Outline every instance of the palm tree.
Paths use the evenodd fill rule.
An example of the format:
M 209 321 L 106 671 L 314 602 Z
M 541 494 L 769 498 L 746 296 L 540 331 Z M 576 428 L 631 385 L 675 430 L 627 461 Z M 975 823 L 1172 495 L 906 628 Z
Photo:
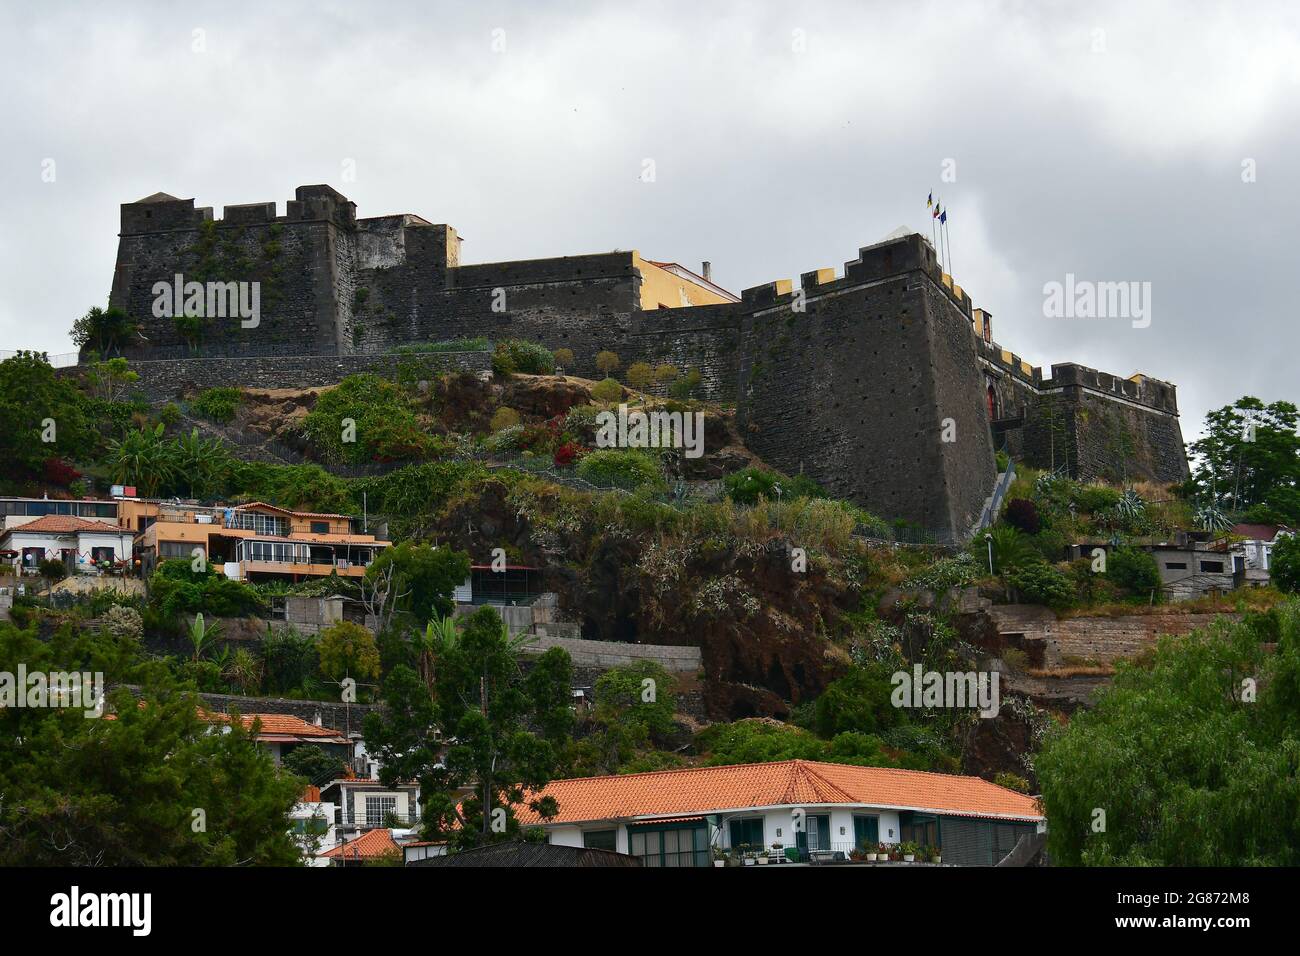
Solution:
M 196 497 L 208 491 L 223 478 L 229 462 L 224 446 L 219 440 L 202 438 L 195 427 L 189 434 L 181 436 L 174 445 L 174 468 L 176 477 L 186 482 L 190 497 Z

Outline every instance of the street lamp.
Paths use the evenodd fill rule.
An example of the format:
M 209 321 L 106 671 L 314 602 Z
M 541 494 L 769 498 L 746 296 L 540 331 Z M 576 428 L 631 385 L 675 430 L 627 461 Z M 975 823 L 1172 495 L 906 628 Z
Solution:
M 989 564 L 989 572 L 991 576 L 994 572 L 993 566 L 992 543 L 992 537 L 991 533 L 986 533 L 984 537 L 987 543 Z

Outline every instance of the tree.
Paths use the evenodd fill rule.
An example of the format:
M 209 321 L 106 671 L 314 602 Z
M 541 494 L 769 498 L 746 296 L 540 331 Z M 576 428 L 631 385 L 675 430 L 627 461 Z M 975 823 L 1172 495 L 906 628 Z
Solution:
M 106 360 L 93 362 L 86 371 L 86 382 L 92 397 L 105 402 L 116 402 L 122 398 L 129 387 L 137 382 L 139 378 L 138 373 L 130 370 L 126 359 L 118 357 Z
M 74 321 L 71 331 L 72 341 L 81 352 L 93 351 L 102 356 L 118 355 L 139 333 L 139 325 L 119 308 L 102 309 L 93 306 L 85 315 Z
M 1290 534 L 1283 536 L 1272 550 L 1270 561 L 1270 579 L 1274 586 L 1285 592 L 1300 593 L 1300 535 Z
M 562 372 L 564 368 L 571 367 L 575 359 L 574 354 L 569 348 L 561 348 L 554 351 L 554 360 L 558 370 Z
M 1182 637 L 1161 639 L 1153 656 L 1145 663 L 1121 662 L 1112 685 L 1100 693 L 1093 708 L 1076 711 L 1068 724 L 1050 733 L 1035 761 L 1049 826 L 1048 849 L 1055 863 L 1068 865 L 1231 866 L 1262 865 L 1294 866 L 1300 863 L 1300 788 L 1296 784 L 1296 754 L 1300 744 L 1300 604 L 1291 601 L 1271 620 L 1221 621 Z M 1266 652 L 1261 637 L 1275 630 L 1276 652 Z
M 1105 575 L 1116 584 L 1136 596 L 1146 597 L 1161 590 L 1162 581 L 1157 563 L 1149 553 L 1135 548 L 1117 548 L 1107 555 Z
M 288 772 L 304 778 L 310 786 L 320 786 L 342 775 L 347 766 L 339 756 L 328 753 L 319 746 L 308 744 L 294 747 L 282 760 L 282 766 Z
M 379 676 L 380 658 L 373 634 L 363 626 L 349 621 L 340 621 L 321 632 L 317 646 L 321 671 L 326 677 L 337 681 L 349 677 L 355 679 L 373 678 Z
M 702 381 L 702 375 L 697 368 L 691 368 L 685 375 L 675 378 L 668 389 L 671 397 L 683 401 L 691 398 Z
M 654 382 L 654 371 L 648 363 L 638 362 L 628 367 L 626 375 L 627 381 L 632 387 L 643 391 Z
M 90 453 L 98 439 L 87 414 L 83 397 L 69 380 L 58 377 L 43 356 L 30 352 L 20 352 L 15 356 L 0 362 L 0 468 L 14 477 L 39 475 L 50 458 L 78 459 Z
M 873 734 L 903 721 L 905 714 L 891 703 L 893 688 L 890 668 L 882 664 L 874 663 L 866 666 L 855 666 L 848 673 L 829 684 L 815 702 L 815 729 L 822 738 L 830 739 L 841 733 L 850 732 Z
M 670 364 L 661 364 L 654 369 L 654 378 L 657 383 L 666 385 L 674 381 L 679 376 L 679 370 L 674 366 Z
M 1207 413 L 1204 437 L 1188 447 L 1195 468 L 1186 489 L 1194 496 L 1233 511 L 1268 504 L 1289 523 L 1300 523 L 1300 436 L 1296 435 L 1300 412 L 1292 402 L 1278 401 L 1266 405 L 1258 398 L 1245 396 L 1233 404 Z
M 109 693 L 106 709 L 115 719 L 88 719 L 79 708 L 0 708 L 0 843 L 0 866 L 281 866 L 301 863 L 300 852 L 290 835 L 287 815 L 300 796 L 300 779 L 280 772 L 240 721 L 232 721 L 226 733 L 211 733 L 211 725 L 200 719 L 198 698 L 182 691 L 160 664 L 138 661 L 138 645 L 107 635 L 62 628 L 49 641 L 0 621 L 0 672 L 15 672 L 21 661 L 32 671 L 102 670 L 109 685 L 120 681 L 141 684 L 140 700 L 123 687 Z
M 517 658 L 519 641 L 512 640 L 496 611 L 485 606 L 466 619 L 455 645 L 445 650 L 438 661 L 433 698 L 415 672 L 401 664 L 391 672 L 383 687 L 385 711 L 366 716 L 364 731 L 369 749 L 382 762 L 381 780 L 418 779 L 425 802 L 425 833 L 447 838 L 460 847 L 516 837 L 520 831 L 515 809 L 526 805 L 547 819 L 558 811 L 553 799 L 537 796 L 560 767 L 560 754 L 572 730 L 571 692 L 572 666 L 566 652 L 555 647 L 543 653 L 525 677 Z
M 468 555 L 447 548 L 407 541 L 382 551 L 367 569 L 365 579 L 372 588 L 387 584 L 389 607 L 380 607 L 386 621 L 380 621 L 386 627 L 395 613 L 408 614 L 419 626 L 436 616 L 450 614 L 454 607 L 451 597 L 452 590 L 470 575 L 470 563 Z
M 596 704 L 591 719 L 593 730 L 574 749 L 574 755 L 584 773 L 617 773 L 637 753 L 664 739 L 673 731 L 677 697 L 670 691 L 675 681 L 662 666 L 652 661 L 639 661 L 632 664 L 611 668 L 598 678 L 594 690 Z
M 611 351 L 599 351 L 595 357 L 595 364 L 598 370 L 604 375 L 608 377 L 620 366 L 620 360 L 618 355 Z

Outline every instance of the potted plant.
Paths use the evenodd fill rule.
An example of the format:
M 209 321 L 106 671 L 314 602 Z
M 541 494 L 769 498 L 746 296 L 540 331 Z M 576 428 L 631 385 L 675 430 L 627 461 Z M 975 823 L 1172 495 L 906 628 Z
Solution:
M 880 862 L 886 862 L 890 859 L 891 849 L 891 845 L 882 842 L 877 845 L 877 852 L 876 859 Z
M 728 864 L 728 855 L 725 850 L 717 849 L 713 859 L 713 867 L 717 868 L 726 867 Z
M 911 841 L 902 843 L 900 848 L 904 862 L 910 863 L 915 861 L 918 849 L 917 845 Z
M 937 846 L 933 846 L 928 849 L 928 856 L 931 862 L 935 864 L 940 864 L 942 859 L 941 852 L 941 848 Z

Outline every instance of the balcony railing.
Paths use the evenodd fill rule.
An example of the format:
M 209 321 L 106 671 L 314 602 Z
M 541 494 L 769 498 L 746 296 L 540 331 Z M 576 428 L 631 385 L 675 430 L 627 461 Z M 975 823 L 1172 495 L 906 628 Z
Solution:
M 379 812 L 365 808 L 348 812 L 339 807 L 335 814 L 335 824 L 344 828 L 371 829 L 382 827 L 397 828 L 405 828 L 417 826 L 420 822 L 421 816 L 418 808 L 411 808 L 406 811 L 395 810 Z

